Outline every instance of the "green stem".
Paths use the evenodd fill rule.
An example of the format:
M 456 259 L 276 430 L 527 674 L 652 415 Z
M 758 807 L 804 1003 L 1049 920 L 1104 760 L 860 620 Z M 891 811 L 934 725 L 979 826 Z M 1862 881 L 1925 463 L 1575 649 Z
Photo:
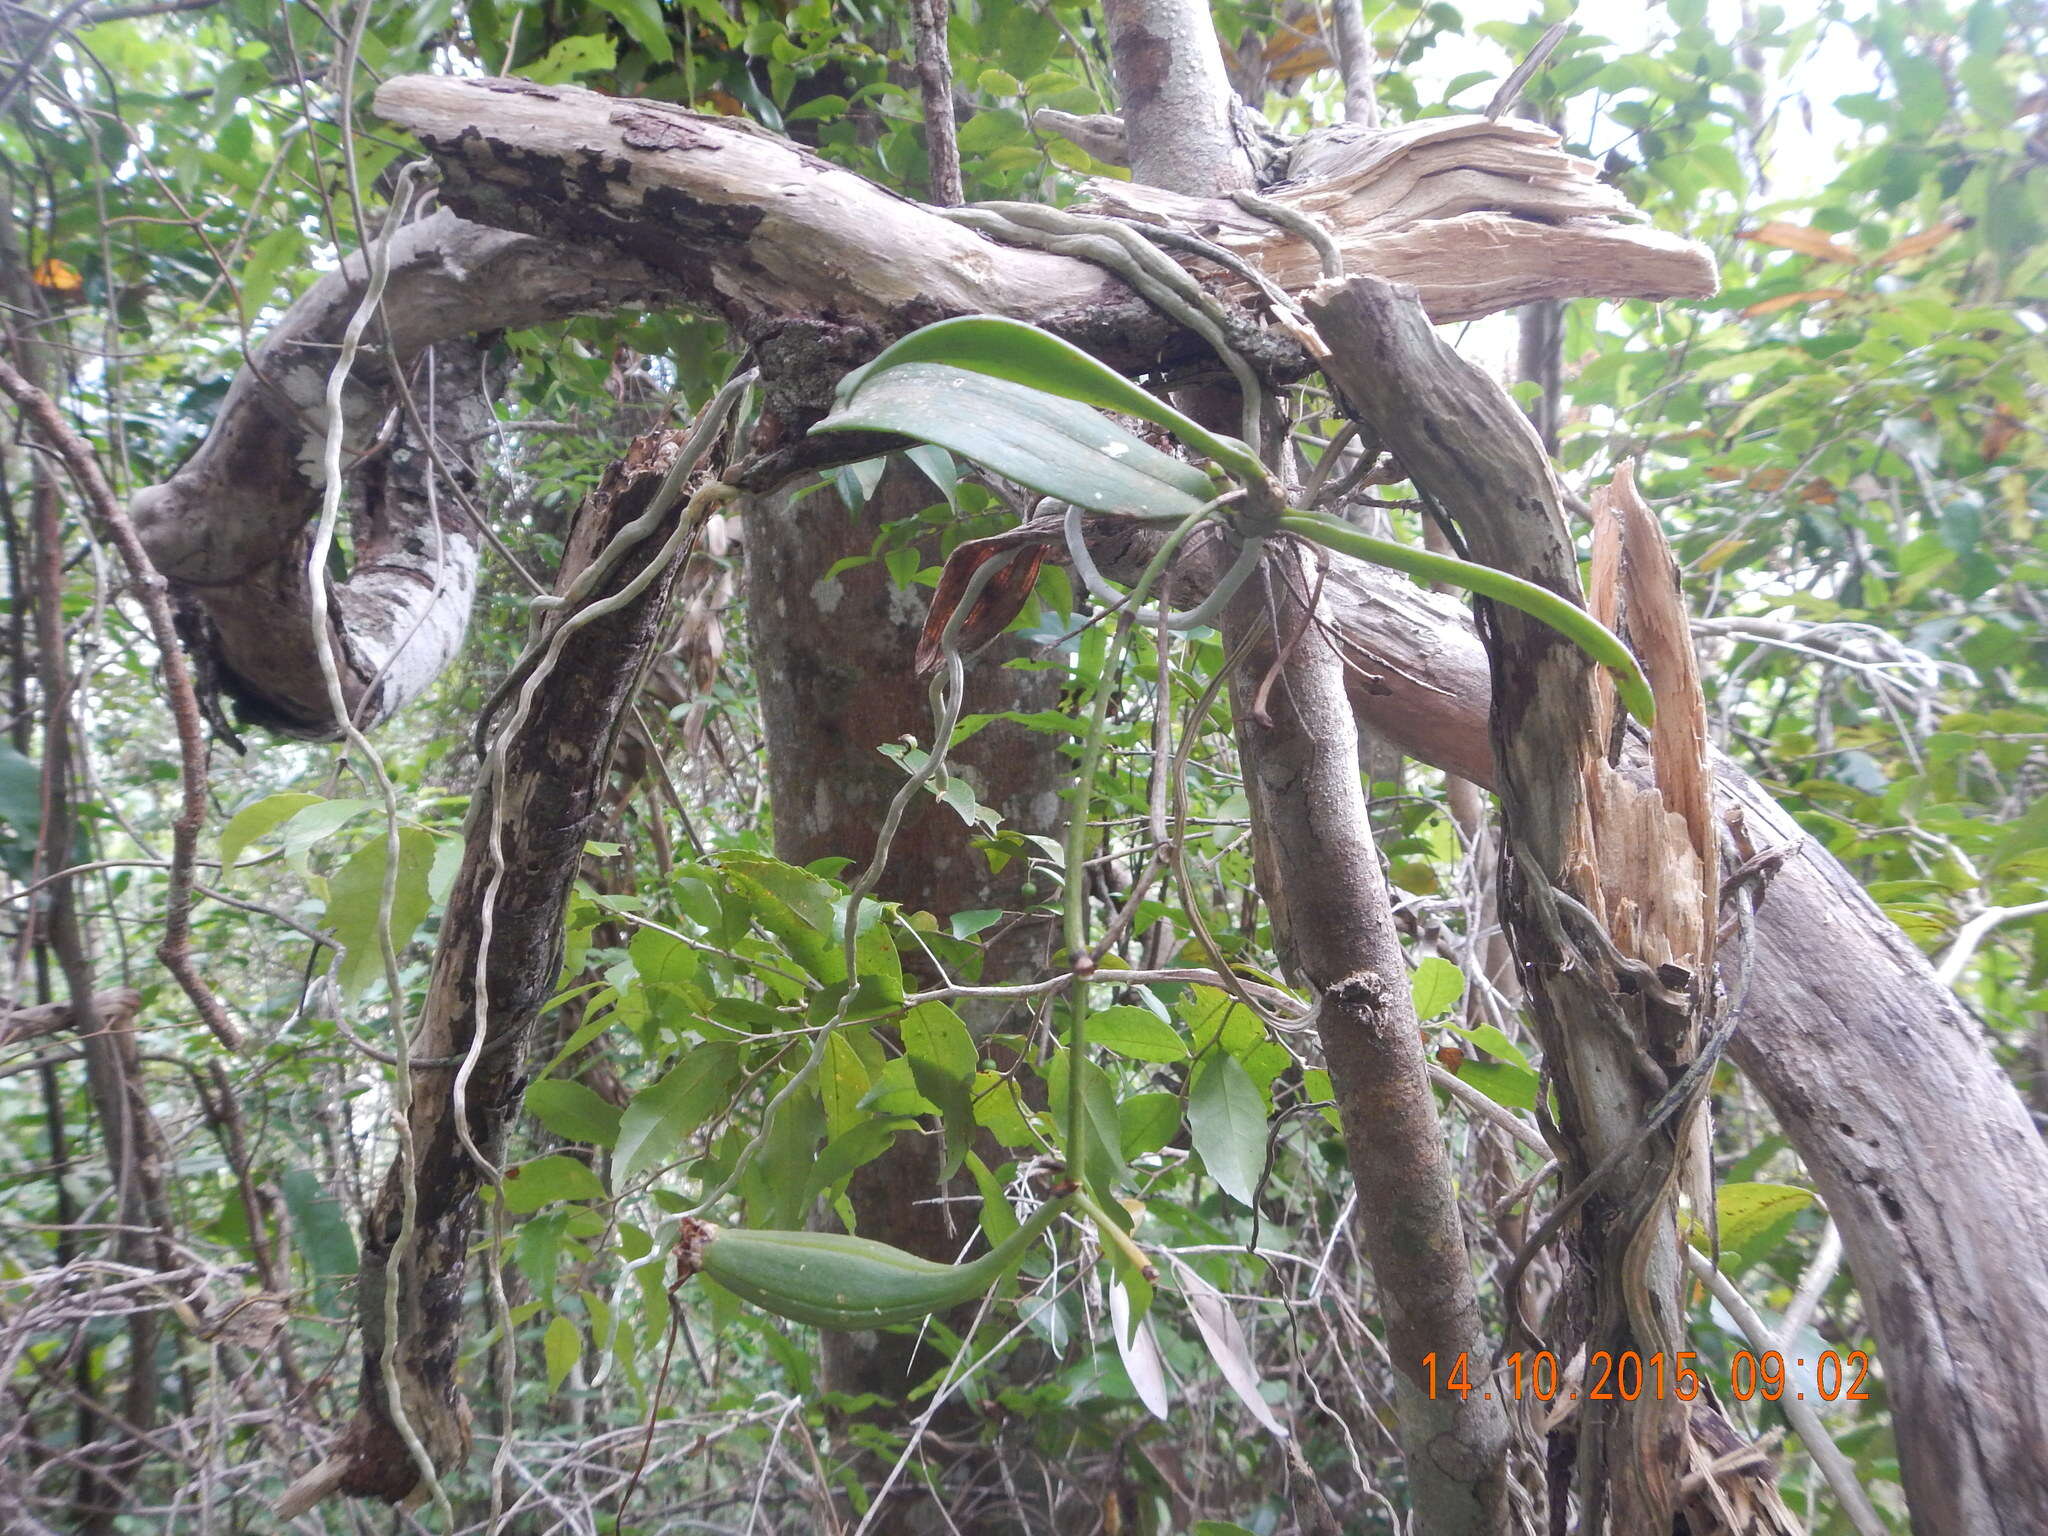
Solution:
M 1515 608 L 1554 628 L 1615 675 L 1617 690 L 1627 710 L 1647 726 L 1655 721 L 1656 705 L 1650 686 L 1635 657 L 1618 637 L 1572 601 L 1507 572 L 1410 545 L 1376 538 L 1328 515 L 1291 511 L 1280 518 L 1280 527 L 1324 547 L 1425 580 L 1440 581 L 1476 593 Z
M 1072 980 L 1069 995 L 1072 1017 L 1068 1047 L 1067 1095 L 1068 1121 L 1065 1151 L 1070 1177 L 1078 1183 L 1085 1179 L 1086 1130 L 1080 1065 L 1085 1060 L 1088 983 L 1096 965 L 1086 945 L 1086 867 L 1088 812 L 1106 738 L 1110 683 L 1121 665 L 1133 630 L 1130 614 L 1142 604 L 1160 575 L 1167 569 L 1185 538 L 1201 523 L 1217 514 L 1216 503 L 1183 520 L 1162 544 L 1133 587 L 1104 660 L 1087 731 L 1084 735 L 1076 789 L 1063 842 L 1065 870 L 1063 896 L 1064 934 Z
M 1074 1206 L 1092 1219 L 1104 1241 L 1118 1250 L 1132 1269 L 1149 1283 L 1157 1278 L 1157 1268 L 1120 1224 L 1082 1188 L 1077 1188 L 1072 1197 Z

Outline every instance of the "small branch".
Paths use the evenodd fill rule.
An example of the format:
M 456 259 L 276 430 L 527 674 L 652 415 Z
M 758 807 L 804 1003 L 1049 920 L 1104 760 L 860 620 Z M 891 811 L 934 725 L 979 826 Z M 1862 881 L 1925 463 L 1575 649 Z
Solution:
M 1969 919 L 1959 931 L 1955 940 L 1937 967 L 1936 976 L 1945 986 L 1954 986 L 1970 959 L 1989 933 L 2005 923 L 2048 913 L 2048 900 L 2013 906 L 1990 908 Z
M 957 207 L 965 201 L 953 108 L 953 83 L 948 43 L 950 0 L 914 0 L 911 7 L 915 36 L 916 61 L 923 103 L 931 200 L 938 206 Z
M 0 1011 L 0 1048 L 68 1030 L 81 1021 L 80 1013 L 69 1000 Z M 91 998 L 90 1017 L 97 1028 L 116 1028 L 125 1026 L 140 1008 L 142 999 L 139 992 L 130 987 L 95 992 Z
M 1363 0 L 1333 0 L 1332 27 L 1335 37 L 1335 51 L 1344 85 L 1346 122 L 1356 126 L 1372 128 L 1379 126 L 1380 117 L 1375 88 L 1376 60 L 1369 27 L 1364 16 Z
M 1811 1405 L 1799 1394 L 1787 1392 L 1778 1404 L 1859 1536 L 1885 1536 L 1890 1528 L 1868 1501 L 1854 1467 L 1843 1454 Z M 1688 1243 L 1682 1246 L 1687 1266 L 1735 1321 L 1757 1354 L 1777 1350 L 1777 1340 L 1741 1291 L 1714 1264 Z
M 133 523 L 105 480 L 91 446 L 64 418 L 50 397 L 32 384 L 8 362 L 0 358 L 0 389 L 13 399 L 64 463 L 118 550 L 146 616 L 157 649 L 179 743 L 182 801 L 173 825 L 173 841 L 164 935 L 156 956 L 178 982 L 220 1044 L 238 1053 L 244 1045 L 241 1031 L 197 971 L 189 951 L 190 916 L 197 837 L 206 817 L 207 751 L 200 709 L 165 593 L 165 582 L 149 561 Z

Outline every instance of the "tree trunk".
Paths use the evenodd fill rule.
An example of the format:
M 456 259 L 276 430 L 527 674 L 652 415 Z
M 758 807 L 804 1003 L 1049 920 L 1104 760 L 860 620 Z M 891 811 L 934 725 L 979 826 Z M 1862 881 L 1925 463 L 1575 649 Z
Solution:
M 910 667 L 927 603 L 925 588 L 899 588 L 880 558 L 828 575 L 839 560 L 867 554 L 887 523 L 913 517 L 941 495 L 908 461 L 898 456 L 862 508 L 850 511 L 830 489 L 761 499 L 746 518 L 748 634 L 761 705 L 777 857 L 796 865 L 838 855 L 863 868 L 903 773 L 877 749 L 906 737 L 929 743 L 932 725 L 927 689 Z M 1015 859 L 995 874 L 955 811 L 926 795 L 907 812 L 876 895 L 946 919 L 959 911 L 1026 908 L 1027 863 Z M 939 1180 L 939 1150 L 931 1137 L 907 1133 L 853 1176 L 848 1193 L 862 1233 L 938 1262 L 954 1261 L 972 1232 Z M 1061 820 L 1060 761 L 1054 738 L 999 721 L 963 743 L 947 761 L 1012 828 L 1055 837 Z M 919 1332 L 820 1333 L 825 1389 L 855 1396 L 871 1393 L 895 1403 L 945 1363 Z M 1027 652 L 1022 643 L 1003 640 L 969 670 L 963 713 L 1044 711 L 1057 703 L 1058 674 L 1004 669 L 1002 661 Z M 981 979 L 996 983 L 1036 976 L 1045 961 L 1051 922 L 1039 915 L 996 929 Z M 914 1530 L 931 1507 L 922 1494 L 900 1492 L 873 1530 Z M 987 1034 L 997 1019 L 963 1011 L 976 1034 Z M 982 1528 L 967 1510 L 953 1515 L 966 1532 Z M 893 1458 L 879 1458 L 876 1486 Z M 884 1409 L 892 1428 L 903 1415 Z

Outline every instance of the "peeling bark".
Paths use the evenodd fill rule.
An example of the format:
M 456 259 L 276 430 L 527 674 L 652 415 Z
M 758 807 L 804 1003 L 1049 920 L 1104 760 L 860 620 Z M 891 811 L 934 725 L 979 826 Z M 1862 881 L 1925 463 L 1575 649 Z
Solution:
M 484 228 L 439 211 L 395 233 L 381 330 L 396 349 L 365 345 L 344 396 L 346 452 L 372 480 L 355 518 L 355 569 L 332 593 L 333 631 L 347 698 L 361 725 L 379 724 L 417 697 L 459 646 L 473 589 L 478 535 L 456 501 L 467 490 L 476 438 L 491 421 L 477 336 L 581 313 L 661 302 L 667 285 L 639 263 Z M 359 253 L 319 280 L 289 311 L 237 376 L 205 441 L 166 483 L 137 492 L 130 509 L 145 548 L 184 612 L 186 641 L 217 688 L 239 700 L 248 718 L 286 734 L 324 740 L 338 736 L 314 644 L 304 552 L 321 500 L 322 399 L 337 340 L 362 294 L 367 271 Z M 408 413 L 397 418 L 394 367 L 406 371 L 419 416 L 435 433 L 431 451 Z M 436 486 L 431 465 L 436 456 L 454 475 Z
M 1899 1442 L 1904 1481 L 1918 1536 L 2048 1528 L 2048 1353 L 2038 1320 L 2048 1314 L 2048 1149 L 2016 1089 L 1992 1059 L 1978 1028 L 1920 951 L 1840 863 L 1734 761 L 1713 753 L 1713 812 L 1724 828 L 1743 827 L 1747 849 L 1724 832 L 1723 860 L 1732 868 L 1752 850 L 1788 850 L 1757 913 L 1751 996 L 1728 1054 L 1765 1097 L 1841 1230 L 1848 1262 L 1878 1338 L 1877 1363 L 1896 1422 L 1914 1426 Z M 1345 687 L 1354 715 L 1418 759 L 1491 790 L 1497 781 L 1489 732 L 1490 680 L 1487 657 L 1461 605 L 1392 573 L 1334 555 L 1324 579 L 1325 613 L 1350 655 Z M 1116 537 L 1107 519 L 1090 527 L 1090 548 L 1110 579 L 1129 583 L 1150 557 L 1157 534 Z M 1177 600 L 1196 602 L 1221 572 L 1206 545 L 1174 566 Z M 1640 745 L 1629 744 L 1623 766 L 1639 771 Z M 1056 526 L 1033 530 L 1056 544 Z
M 2020 1103 L 1919 958 L 1838 867 L 1775 810 L 1755 807 L 1755 820 L 1785 831 L 1801 873 L 1769 891 L 1753 1004 L 1737 1058 L 1756 1075 L 1836 1216 L 1877 1330 L 1897 1421 L 1914 1426 L 1900 1446 L 1917 1531 L 1941 1533 L 2048 1526 L 2048 1473 L 2037 1452 L 2048 1436 L 2048 1358 L 2023 1366 L 2016 1355 L 2048 1355 L 2048 1341 L 2021 1320 L 2048 1308 L 2048 1155 Z M 1570 592 L 1577 564 L 1542 450 L 1504 390 L 1448 352 L 1410 301 L 1370 279 L 1352 279 L 1339 302 L 1310 298 L 1309 311 L 1337 354 L 1373 358 L 1372 366 L 1332 375 L 1414 477 L 1464 528 L 1477 558 Z M 1493 610 L 1494 774 L 1511 830 L 1536 867 L 1509 864 L 1509 905 L 1529 906 L 1528 880 L 1544 879 L 1599 903 L 1577 863 L 1584 846 L 1577 776 L 1556 769 L 1580 758 L 1595 727 L 1585 658 L 1560 637 L 1518 614 Z M 1556 1077 L 1566 1125 L 1586 1166 L 1630 1142 L 1648 1104 L 1622 1039 L 1584 1026 L 1606 999 L 1582 993 L 1591 968 L 1566 969 L 1539 929 L 1525 923 L 1516 943 Z M 1675 1234 L 1655 1229 L 1632 1257 L 1630 1223 L 1643 1221 L 1677 1153 L 1666 1133 L 1588 1206 L 1588 1242 L 1604 1275 L 1642 1274 L 1656 1315 L 1596 1295 L 1586 1333 L 1592 1347 L 1662 1349 L 1678 1315 Z M 1897 1020 L 1901 994 L 1915 997 L 1920 1032 L 1934 1025 L 1937 1048 L 1911 1051 L 1911 1073 L 1881 1073 L 1868 1058 L 1826 1060 L 1814 1023 L 1862 1007 Z M 1662 1430 L 1645 1413 L 1618 1448 L 1587 1447 L 1580 1467 L 1588 1480 L 1604 1465 L 1622 1471 L 1615 1529 L 1648 1529 L 1663 1495 L 1630 1483 Z M 1924 1128 L 1953 1120 L 1963 1104 L 1972 1112 L 1966 1139 L 1981 1162 L 1955 1161 Z M 1859 1117 L 1828 1114 L 1822 1104 L 1835 1094 L 1874 1098 Z M 1642 1042 L 1667 1070 L 1678 1066 L 1672 1041 L 1649 1032 Z M 1798 889 L 1834 887 L 1815 925 Z M 1740 837 L 1761 852 L 1775 845 L 1753 822 Z M 1832 999 L 1813 995 L 1816 973 L 1842 989 Z M 1860 972 L 1839 964 L 1845 948 L 1859 949 Z M 1890 1034 L 1862 1025 L 1865 1050 Z

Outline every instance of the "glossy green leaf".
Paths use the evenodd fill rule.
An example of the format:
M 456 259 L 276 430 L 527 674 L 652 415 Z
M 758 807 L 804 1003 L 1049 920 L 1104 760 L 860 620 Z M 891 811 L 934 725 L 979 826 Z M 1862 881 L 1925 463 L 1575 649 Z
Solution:
M 934 443 L 1011 480 L 1087 509 L 1175 521 L 1200 511 L 1215 494 L 1206 476 L 1191 466 L 1157 450 L 1087 406 L 1001 378 L 936 363 L 909 363 L 874 376 L 813 431 L 883 430 Z
M 843 410 L 884 375 L 907 365 L 937 363 L 1020 384 L 1068 400 L 1148 421 L 1169 431 L 1185 445 L 1246 479 L 1264 479 L 1264 471 L 1252 450 L 1239 439 L 1214 433 L 1079 348 L 1040 328 L 1000 316 L 980 315 L 938 321 L 898 340 L 866 366 L 847 375 L 838 388 L 836 405 Z
M 296 792 L 289 792 L 268 796 L 237 812 L 222 830 L 219 855 L 223 878 L 231 873 L 246 848 L 272 830 L 310 806 L 325 803 L 321 796 Z
M 515 1214 L 527 1214 L 550 1204 L 570 1200 L 602 1200 L 606 1192 L 597 1176 L 586 1163 L 566 1155 L 551 1154 L 508 1169 L 504 1174 L 503 1196 L 507 1210 Z

